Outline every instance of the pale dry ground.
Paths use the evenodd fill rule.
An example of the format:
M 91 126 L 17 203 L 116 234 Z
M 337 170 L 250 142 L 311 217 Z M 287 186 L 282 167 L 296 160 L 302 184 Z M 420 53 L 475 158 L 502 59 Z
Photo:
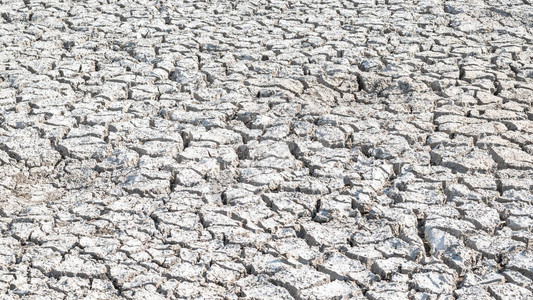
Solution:
M 157 299 L 162 298 L 249 299 L 533 299 L 533 3 L 529 0 L 490 0 L 216 1 L 26 1 L 0 1 L 0 299 Z

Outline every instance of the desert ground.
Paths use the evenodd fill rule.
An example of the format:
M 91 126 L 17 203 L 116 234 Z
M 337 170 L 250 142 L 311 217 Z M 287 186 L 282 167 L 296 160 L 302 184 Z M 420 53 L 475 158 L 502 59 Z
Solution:
M 302 299 L 439 300 L 533 299 L 533 2 L 529 0 L 387 0 L 115 1 L 0 0 L 0 299 Z

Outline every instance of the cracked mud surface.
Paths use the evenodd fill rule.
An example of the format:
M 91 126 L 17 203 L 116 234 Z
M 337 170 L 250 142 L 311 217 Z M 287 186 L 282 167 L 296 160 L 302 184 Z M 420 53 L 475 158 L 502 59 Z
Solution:
M 427 0 L 281 1 L 62 1 L 0 1 L 0 299 L 456 299 L 533 299 L 533 8 L 531 0 L 478 0 L 456 1 Z

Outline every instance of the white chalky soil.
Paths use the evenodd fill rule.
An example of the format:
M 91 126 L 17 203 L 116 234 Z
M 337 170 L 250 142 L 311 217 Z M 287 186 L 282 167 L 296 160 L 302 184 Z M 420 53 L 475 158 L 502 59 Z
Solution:
M 0 0 L 0 299 L 520 299 L 533 299 L 533 2 L 529 0 L 363 0 L 143 1 L 66 1 Z

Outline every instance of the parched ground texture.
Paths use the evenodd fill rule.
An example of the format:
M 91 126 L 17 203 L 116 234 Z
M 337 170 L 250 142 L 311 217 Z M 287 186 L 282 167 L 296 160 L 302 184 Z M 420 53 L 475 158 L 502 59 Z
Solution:
M 287 1 L 265 0 L 239 1 L 0 1 L 0 299 L 476 299 L 533 299 L 533 2 L 529 0 L 415 0 Z

